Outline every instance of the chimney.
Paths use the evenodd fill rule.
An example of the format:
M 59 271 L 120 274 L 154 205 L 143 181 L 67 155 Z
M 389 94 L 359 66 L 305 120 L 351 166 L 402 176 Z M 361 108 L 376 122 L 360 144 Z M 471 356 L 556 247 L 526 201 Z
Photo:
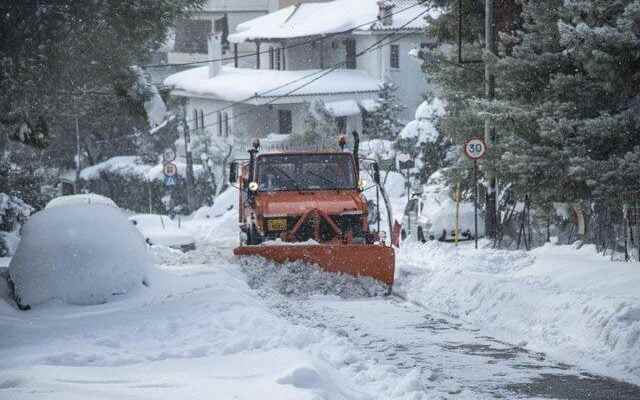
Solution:
M 213 78 L 219 74 L 222 68 L 222 39 L 221 34 L 215 33 L 209 34 L 208 43 L 208 57 L 211 61 L 209 63 L 209 78 Z
M 379 0 L 377 3 L 379 8 L 378 15 L 378 20 L 381 21 L 383 26 L 388 27 L 393 26 L 393 14 L 392 10 L 395 6 L 391 1 L 387 0 Z

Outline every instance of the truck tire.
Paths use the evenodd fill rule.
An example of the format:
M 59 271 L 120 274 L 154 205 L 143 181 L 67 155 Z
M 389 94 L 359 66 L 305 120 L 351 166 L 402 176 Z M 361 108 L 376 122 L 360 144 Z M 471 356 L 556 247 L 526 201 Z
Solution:
M 262 244 L 263 240 L 261 236 L 255 227 L 256 226 L 252 226 L 247 233 L 247 245 L 257 245 Z

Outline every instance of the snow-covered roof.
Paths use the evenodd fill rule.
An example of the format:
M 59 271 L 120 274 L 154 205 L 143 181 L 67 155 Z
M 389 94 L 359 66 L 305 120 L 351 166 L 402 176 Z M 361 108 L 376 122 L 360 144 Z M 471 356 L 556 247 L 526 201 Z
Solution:
M 340 101 L 328 102 L 324 104 L 326 108 L 334 117 L 343 117 L 347 116 L 356 115 L 360 113 L 360 109 L 358 103 L 353 100 L 344 100 Z
M 275 97 L 301 96 L 375 92 L 379 91 L 380 81 L 369 76 L 366 72 L 358 70 L 336 70 L 318 79 L 321 70 L 280 71 L 276 70 L 263 70 L 236 68 L 224 66 L 219 74 L 209 79 L 208 66 L 191 69 L 169 76 L 164 83 L 178 94 L 182 93 L 192 96 L 210 97 L 225 101 L 259 104 Z
M 354 31 L 370 31 L 400 29 L 424 29 L 427 25 L 424 18 L 419 18 L 405 26 L 405 24 L 427 10 L 428 5 L 418 4 L 412 0 L 387 0 L 392 6 L 393 19 L 391 25 L 384 25 L 377 20 L 379 11 L 377 0 L 335 0 L 330 2 L 306 3 L 288 7 L 238 25 L 235 32 L 229 36 L 229 41 L 237 43 L 254 40 L 287 39 L 323 35 Z M 441 11 L 434 9 L 427 12 L 433 17 L 437 17 Z

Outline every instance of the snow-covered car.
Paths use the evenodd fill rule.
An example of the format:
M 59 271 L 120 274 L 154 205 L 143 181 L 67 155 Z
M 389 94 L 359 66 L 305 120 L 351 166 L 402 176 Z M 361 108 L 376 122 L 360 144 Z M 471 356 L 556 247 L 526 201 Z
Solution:
M 104 196 L 92 193 L 69 195 L 58 197 L 53 199 L 46 205 L 45 209 L 48 209 L 56 207 L 68 206 L 89 205 L 93 205 L 98 204 L 118 208 L 115 202 L 109 198 Z
M 129 220 L 141 233 L 149 245 L 159 245 L 172 248 L 186 252 L 196 249 L 195 238 L 188 232 L 184 228 L 180 222 L 163 215 L 149 214 L 141 214 L 130 217 Z
M 456 219 L 456 203 L 447 184 L 442 169 L 432 174 L 421 192 L 410 199 L 405 208 L 402 224 L 402 237 L 405 238 L 409 236 L 423 242 L 430 240 L 455 241 Z M 461 200 L 458 211 L 458 240 L 469 240 L 474 238 L 474 212 L 473 203 Z M 479 236 L 483 235 L 484 229 L 481 217 L 478 221 Z
M 16 303 L 23 309 L 55 299 L 66 303 L 84 305 L 105 303 L 115 295 L 124 295 L 142 286 L 149 268 L 154 265 L 143 238 L 118 208 L 98 204 L 54 207 L 35 213 L 23 227 L 22 238 L 9 266 L 9 278 Z

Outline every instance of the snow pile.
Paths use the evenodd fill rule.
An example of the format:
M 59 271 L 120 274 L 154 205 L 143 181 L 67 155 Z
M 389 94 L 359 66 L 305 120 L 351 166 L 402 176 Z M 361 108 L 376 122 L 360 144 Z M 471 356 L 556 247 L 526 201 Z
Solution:
M 188 245 L 194 244 L 195 240 L 186 230 L 181 222 L 180 217 L 172 220 L 168 216 L 153 214 L 142 214 L 130 217 L 129 219 L 140 232 L 143 236 L 146 242 L 151 245 L 159 245 L 177 248 Z
M 418 217 L 418 222 L 426 229 L 425 233 L 427 236 L 431 235 L 438 239 L 444 230 L 451 232 L 455 229 L 456 213 L 456 203 L 452 197 L 451 188 L 447 186 L 446 179 L 443 174 L 444 170 L 441 169 L 430 176 L 426 186 L 424 184 L 422 198 L 423 206 L 421 213 Z M 461 201 L 459 205 L 459 212 L 458 216 L 459 222 L 458 226 L 461 232 L 469 230 L 473 233 L 474 225 L 474 203 L 467 201 Z M 478 232 L 480 238 L 484 233 L 484 220 L 479 215 L 478 220 Z
M 185 227 L 198 241 L 208 241 L 219 242 L 229 241 L 236 245 L 239 231 L 238 224 L 238 212 L 239 192 L 236 188 L 230 187 L 215 199 L 213 206 L 209 207 L 202 207 L 193 214 L 190 221 L 185 221 Z
M 46 205 L 45 209 L 48 209 L 60 207 L 94 205 L 100 205 L 118 208 L 115 202 L 109 198 L 104 196 L 92 193 L 85 193 L 87 194 L 82 194 L 62 196 L 53 199 Z
M 80 179 L 89 180 L 100 180 L 102 173 L 109 173 L 124 177 L 137 178 L 149 181 L 164 180 L 163 164 L 159 163 L 155 165 L 144 164 L 139 156 L 116 156 L 95 165 L 86 168 L 81 171 Z M 178 174 L 182 177 L 186 177 L 186 171 L 187 165 L 185 159 L 178 159 L 173 162 L 176 165 Z M 200 164 L 193 164 L 194 175 L 198 176 L 202 174 L 204 170 Z
M 302 262 L 293 262 L 281 264 L 276 264 L 258 257 L 245 258 L 241 260 L 242 270 L 246 274 L 249 286 L 254 289 L 273 290 L 286 296 L 307 297 L 314 295 L 335 295 L 345 298 L 380 296 L 385 295 L 386 287 L 373 279 L 368 277 L 355 277 L 348 275 L 325 272 L 314 266 L 308 265 Z
M 122 295 L 140 287 L 152 262 L 143 239 L 139 233 L 119 210 L 108 206 L 95 204 L 90 206 L 54 207 L 35 214 L 23 228 L 23 238 L 9 267 L 10 278 L 15 284 L 16 295 L 22 305 L 36 305 L 54 299 L 73 304 L 96 304 L 106 302 L 115 295 Z
M 570 246 L 547 245 L 530 252 L 497 250 L 486 248 L 475 250 L 471 244 L 456 246 L 435 242 L 429 242 L 425 245 L 412 244 L 398 252 L 399 277 L 395 289 L 412 301 L 416 301 L 431 309 L 469 320 L 499 339 L 538 351 L 543 351 L 561 361 L 578 364 L 593 371 L 640 383 L 640 270 L 637 263 L 613 263 L 597 254 L 593 246 L 585 246 L 578 250 Z

